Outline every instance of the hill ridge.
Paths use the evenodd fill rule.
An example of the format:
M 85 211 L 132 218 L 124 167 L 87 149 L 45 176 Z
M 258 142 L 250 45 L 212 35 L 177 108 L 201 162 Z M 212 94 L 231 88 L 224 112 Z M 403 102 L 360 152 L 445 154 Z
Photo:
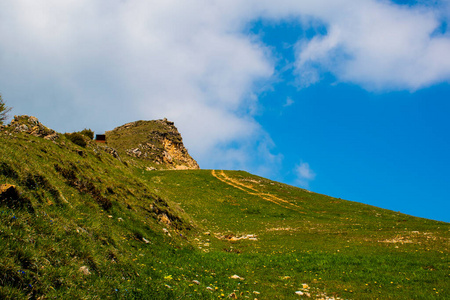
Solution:
M 240 171 L 212 170 L 178 170 L 160 165 L 136 157 L 115 149 L 109 144 L 98 144 L 83 134 L 59 134 L 51 140 L 33 130 L 37 123 L 24 116 L 17 125 L 0 127 L 0 267 L 0 299 L 92 298 L 113 299 L 174 299 L 181 298 L 204 299 L 419 299 L 450 298 L 448 283 L 450 224 L 411 216 L 367 205 L 318 194 Z

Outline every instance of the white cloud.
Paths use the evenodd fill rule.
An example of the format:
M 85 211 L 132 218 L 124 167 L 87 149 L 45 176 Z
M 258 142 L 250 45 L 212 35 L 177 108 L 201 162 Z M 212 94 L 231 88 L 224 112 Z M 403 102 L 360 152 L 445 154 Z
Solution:
M 288 107 L 294 104 L 296 102 L 293 100 L 291 99 L 293 98 L 287 97 L 286 101 L 283 106 L 284 107 Z
M 338 81 L 356 83 L 367 89 L 380 91 L 408 89 L 412 91 L 438 83 L 450 81 L 450 37 L 446 35 L 434 34 L 436 29 L 440 26 L 441 14 L 438 10 L 428 7 L 420 6 L 414 7 L 398 6 L 385 1 L 353 1 L 347 0 L 336 3 L 328 1 L 318 1 L 323 3 L 327 2 L 332 10 L 323 10 L 319 17 L 327 26 L 327 33 L 323 36 L 317 36 L 308 41 L 299 41 L 297 48 L 296 72 L 300 79 L 301 86 L 307 86 L 320 80 L 322 72 L 330 72 L 334 74 Z
M 300 186 L 308 189 L 310 181 L 314 180 L 316 176 L 314 172 L 310 167 L 308 163 L 302 162 L 300 164 L 296 166 L 294 172 L 296 176 L 295 183 Z
M 248 112 L 254 104 L 254 92 L 258 90 L 258 82 L 272 77 L 274 65 L 267 49 L 255 39 L 242 34 L 243 23 L 248 21 L 251 10 L 233 1 L 108 1 L 39 1 L 13 0 L 0 3 L 0 75 L 1 89 L 17 113 L 35 114 L 49 126 L 61 131 L 77 130 L 86 125 L 102 131 L 137 119 L 170 118 L 178 126 L 191 153 L 205 166 L 217 166 L 221 163 L 243 168 L 248 167 L 254 155 L 267 155 L 249 148 L 258 146 L 261 140 L 269 141 L 264 132 Z M 237 157 L 236 153 L 246 153 L 247 163 Z

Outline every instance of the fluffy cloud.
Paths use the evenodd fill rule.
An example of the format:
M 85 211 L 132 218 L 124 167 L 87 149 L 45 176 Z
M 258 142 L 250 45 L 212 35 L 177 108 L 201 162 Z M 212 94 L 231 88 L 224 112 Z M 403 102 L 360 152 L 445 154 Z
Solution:
M 328 4 L 332 10 L 323 10 L 320 18 L 326 25 L 328 32 L 324 35 L 319 35 L 307 41 L 299 41 L 297 48 L 296 72 L 302 86 L 307 86 L 320 80 L 322 72 L 330 72 L 334 74 L 338 81 L 358 84 L 369 90 L 375 90 L 379 91 L 408 89 L 412 91 L 438 83 L 450 81 L 450 36 L 438 30 L 441 26 L 443 14 L 435 8 L 427 6 L 400 6 L 384 1 L 340 1 Z
M 263 143 L 268 146 L 271 142 L 249 112 L 256 101 L 254 94 L 260 87 L 259 82 L 271 77 L 274 66 L 266 47 L 253 38 L 241 32 L 251 10 L 228 1 L 111 1 L 107 3 L 100 1 L 37 1 L 15 0 L 2 2 L 0 14 L 0 35 L 1 39 L 0 62 L 1 88 L 17 113 L 36 114 L 48 125 L 60 131 L 78 130 L 84 125 L 102 131 L 136 119 L 168 118 L 175 121 L 193 155 L 199 158 L 201 165 L 216 166 L 221 162 L 235 168 L 245 168 L 248 164 L 238 157 L 250 159 L 260 151 L 249 149 Z
M 295 182 L 300 186 L 308 189 L 310 181 L 314 180 L 316 176 L 314 172 L 310 167 L 308 163 L 302 162 L 300 164 L 296 166 L 294 172 L 296 176 L 296 178 Z

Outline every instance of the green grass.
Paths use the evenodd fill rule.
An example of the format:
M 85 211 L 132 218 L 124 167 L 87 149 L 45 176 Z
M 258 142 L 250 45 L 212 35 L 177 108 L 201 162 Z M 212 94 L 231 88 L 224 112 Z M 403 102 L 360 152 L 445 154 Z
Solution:
M 171 171 L 146 172 L 148 180 L 165 197 L 179 203 L 188 214 L 195 217 L 198 226 L 213 233 L 254 234 L 258 237 L 257 241 L 242 240 L 228 243 L 242 258 L 242 263 L 252 263 L 254 271 L 263 270 L 261 276 L 270 282 L 281 276 L 292 277 L 285 283 L 289 287 L 284 296 L 294 298 L 290 293 L 300 281 L 305 283 L 344 298 L 367 299 L 431 299 L 435 297 L 448 297 L 449 263 L 448 259 L 449 227 L 446 223 L 417 218 L 370 206 L 316 194 L 242 172 L 225 172 L 229 176 L 244 184 L 251 185 L 261 193 L 276 195 L 296 205 L 299 211 L 285 208 L 217 180 L 208 170 L 175 172 Z M 279 283 L 272 283 L 280 289 L 286 289 Z M 261 288 L 272 297 L 277 295 Z M 216 249 L 223 247 L 222 241 Z M 212 242 L 210 248 L 216 246 Z
M 145 171 L 145 164 L 124 156 L 116 159 L 104 146 L 88 141 L 86 148 L 77 146 L 62 136 L 55 142 L 23 134 L 9 135 L 3 131 L 0 135 L 0 184 L 6 183 L 16 185 L 23 199 L 31 203 L 32 209 L 14 207 L 4 201 L 0 207 L 0 299 L 50 298 L 101 299 L 215 299 L 226 298 L 233 293 L 239 299 L 308 299 L 295 294 L 306 283 L 312 299 L 324 294 L 345 299 L 450 299 L 448 284 L 450 278 L 449 257 L 450 225 L 446 223 L 418 218 L 362 204 L 329 197 L 268 180 L 245 172 L 200 170 L 180 171 Z M 91 274 L 85 276 L 80 270 L 85 265 Z M 254 239 L 236 239 L 248 235 Z M 235 274 L 244 279 L 230 278 Z

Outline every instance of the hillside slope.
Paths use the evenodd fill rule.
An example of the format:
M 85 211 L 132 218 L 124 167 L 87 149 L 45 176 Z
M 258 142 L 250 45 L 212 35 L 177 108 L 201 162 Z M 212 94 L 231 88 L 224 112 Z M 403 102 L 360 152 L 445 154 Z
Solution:
M 145 164 L 108 146 L 95 143 L 86 138 L 86 147 L 74 144 L 66 136 L 52 132 L 52 138 L 31 134 L 33 130 L 22 131 L 9 127 L 0 130 L 0 299 L 47 299 L 52 298 L 99 299 L 307 299 L 311 298 L 352 299 L 448 299 L 450 224 L 413 217 L 375 207 L 325 196 L 269 180 L 240 171 L 202 170 L 148 170 Z

